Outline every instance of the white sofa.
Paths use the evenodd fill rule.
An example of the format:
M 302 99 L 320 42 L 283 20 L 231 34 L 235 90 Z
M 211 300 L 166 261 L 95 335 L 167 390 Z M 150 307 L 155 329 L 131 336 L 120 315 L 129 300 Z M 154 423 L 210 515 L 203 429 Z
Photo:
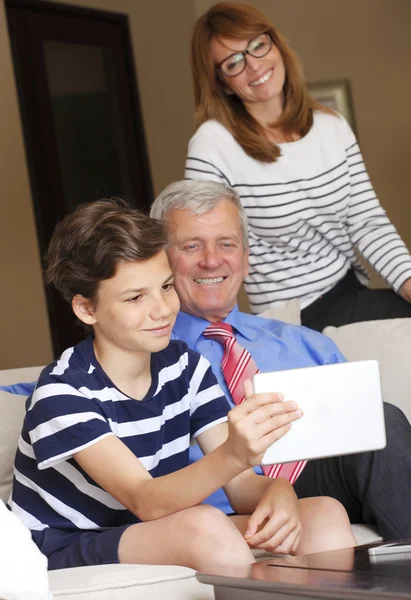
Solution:
M 194 571 L 188 568 L 173 566 L 111 565 L 60 570 L 49 573 L 49 583 L 54 598 L 64 597 L 71 600 L 141 599 L 148 600 L 206 600 L 214 598 L 213 587 L 199 584 L 194 577 Z M 337 328 L 329 327 L 323 332 L 335 341 L 342 352 L 350 360 L 374 358 L 380 361 L 384 396 L 386 400 L 401 407 L 411 421 L 411 324 L 411 318 L 385 321 L 360 323 Z M 24 412 L 24 397 L 0 391 L 0 420 L 2 432 L 0 439 L 0 498 L 7 502 L 11 488 L 13 460 Z M 40 371 L 40 366 L 31 368 L 0 371 L 0 385 L 33 381 Z M 373 528 L 363 525 L 352 525 L 359 544 L 379 539 L 378 533 Z
M 212 600 L 214 596 L 213 588 L 199 583 L 195 577 L 195 572 L 189 568 L 177 566 L 129 565 L 105 565 L 101 566 L 57 570 L 49 572 L 49 585 L 54 599 L 79 600 Z M 13 394 L 0 390 L 0 500 L 7 502 L 10 494 L 12 479 L 12 467 L 25 409 L 25 396 Z M 17 383 L 34 381 L 43 367 L 32 367 L 19 369 L 0 371 L 0 386 L 6 386 Z M 31 600 L 34 596 L 34 589 L 33 596 L 17 595 L 14 598 Z M 16 581 L 15 593 L 19 588 L 19 582 Z M 3 584 L 0 580 L 0 592 Z M 0 564 L 0 579 L 2 566 Z M 1 598 L 8 597 L 0 594 Z

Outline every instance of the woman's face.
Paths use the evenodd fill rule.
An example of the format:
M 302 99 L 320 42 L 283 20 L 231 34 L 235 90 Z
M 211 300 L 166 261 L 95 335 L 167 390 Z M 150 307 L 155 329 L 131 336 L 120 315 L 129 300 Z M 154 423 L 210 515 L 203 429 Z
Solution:
M 250 113 L 254 113 L 262 107 L 273 112 L 273 116 L 279 116 L 282 112 L 284 104 L 284 97 L 283 90 L 285 79 L 285 69 L 282 57 L 278 49 L 273 43 L 269 52 L 259 59 L 246 53 L 246 66 L 243 72 L 234 77 L 227 76 L 218 68 L 218 76 L 223 83 L 224 88 L 227 93 L 237 95 L 243 102 Z M 211 50 L 215 66 L 219 65 L 227 58 L 236 53 L 245 51 L 252 40 L 239 40 L 232 38 L 212 38 L 211 43 Z

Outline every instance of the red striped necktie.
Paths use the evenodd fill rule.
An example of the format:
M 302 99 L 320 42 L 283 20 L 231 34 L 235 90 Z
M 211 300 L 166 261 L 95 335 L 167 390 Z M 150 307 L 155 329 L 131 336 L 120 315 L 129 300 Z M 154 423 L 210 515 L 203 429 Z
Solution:
M 234 404 L 240 404 L 244 399 L 244 381 L 260 371 L 250 353 L 237 342 L 231 326 L 227 323 L 221 322 L 212 323 L 203 331 L 204 336 L 222 344 L 224 348 L 224 353 L 221 365 L 222 371 Z M 288 479 L 292 485 L 301 473 L 307 461 L 301 461 L 284 464 L 262 466 L 263 471 L 266 476 L 273 478 L 282 477 Z

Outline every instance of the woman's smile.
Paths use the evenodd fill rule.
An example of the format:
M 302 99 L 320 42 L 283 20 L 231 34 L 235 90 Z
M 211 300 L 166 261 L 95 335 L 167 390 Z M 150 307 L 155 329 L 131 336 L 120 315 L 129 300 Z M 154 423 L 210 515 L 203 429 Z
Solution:
M 258 86 L 263 84 L 268 81 L 273 73 L 274 69 L 273 67 L 269 69 L 268 69 L 262 76 L 255 80 L 254 80 L 248 84 L 251 86 Z

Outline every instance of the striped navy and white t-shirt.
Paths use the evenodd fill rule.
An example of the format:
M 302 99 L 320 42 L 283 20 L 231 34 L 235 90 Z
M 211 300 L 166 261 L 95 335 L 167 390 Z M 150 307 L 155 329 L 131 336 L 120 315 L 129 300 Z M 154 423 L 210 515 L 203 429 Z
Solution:
M 94 355 L 93 342 L 91 338 L 63 352 L 60 359 L 43 370 L 33 394 L 27 399 L 26 414 L 15 460 L 13 489 L 10 504 L 12 510 L 33 533 L 33 537 L 41 547 L 42 533 L 51 528 L 67 531 L 94 530 L 137 522 L 137 517 L 101 488 L 84 472 L 73 458 L 73 454 L 110 435 L 116 435 L 138 458 L 153 477 L 165 475 L 189 465 L 190 439 L 224 421 L 230 408 L 218 384 L 208 361 L 179 341 L 171 341 L 168 348 L 151 356 L 152 384 L 145 398 L 140 401 L 129 398 L 116 387 L 101 368 Z
M 411 256 L 377 199 L 369 179 L 356 138 L 345 120 L 341 117 L 315 111 L 313 125 L 308 134 L 298 141 L 280 144 L 281 157 L 273 163 L 263 163 L 248 156 L 228 130 L 216 121 L 211 120 L 201 125 L 189 143 L 185 175 L 187 179 L 200 179 L 220 182 L 235 188 L 247 213 L 249 224 L 250 273 L 245 280 L 245 287 L 253 312 L 258 313 L 267 309 L 273 304 L 298 297 L 303 309 L 331 288 L 353 267 L 361 281 L 366 282 L 368 277 L 356 258 L 356 247 L 396 292 L 411 275 Z

